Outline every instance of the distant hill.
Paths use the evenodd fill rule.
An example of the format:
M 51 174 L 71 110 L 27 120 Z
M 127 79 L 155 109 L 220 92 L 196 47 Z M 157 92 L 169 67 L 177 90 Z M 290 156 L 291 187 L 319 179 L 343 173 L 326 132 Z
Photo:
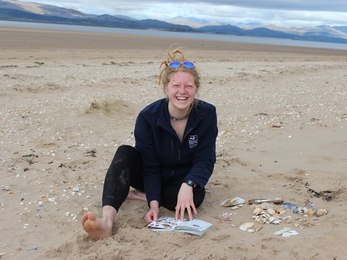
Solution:
M 192 17 L 188 18 L 179 17 L 166 21 L 162 21 L 151 19 L 138 20 L 130 17 L 118 15 L 107 15 L 109 14 L 100 15 L 86 14 L 72 9 L 30 2 L 22 2 L 14 0 L 0 0 L 0 20 L 20 21 L 31 22 L 51 23 L 109 27 L 136 29 L 150 29 L 185 32 L 206 33 L 225 34 L 229 35 L 267 37 L 287 39 L 313 41 L 347 44 L 347 26 L 332 27 L 328 26 L 288 28 L 269 26 L 256 25 L 255 27 L 243 28 L 230 25 L 221 25 L 215 22 L 203 21 Z

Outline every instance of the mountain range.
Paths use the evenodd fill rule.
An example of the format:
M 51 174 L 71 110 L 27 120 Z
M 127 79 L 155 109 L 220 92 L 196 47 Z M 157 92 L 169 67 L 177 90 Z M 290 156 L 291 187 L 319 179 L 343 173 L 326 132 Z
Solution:
M 190 17 L 191 18 L 178 17 L 165 21 L 150 19 L 139 20 L 126 16 L 105 14 L 101 15 L 86 14 L 73 9 L 59 7 L 52 5 L 41 4 L 32 2 L 22 2 L 14 0 L 0 0 L 0 20 L 51 23 L 68 24 L 92 26 L 111 27 L 135 29 L 151 29 L 173 31 L 203 33 L 210 33 L 243 36 L 268 37 L 298 40 L 326 42 L 347 44 L 347 26 L 326 26 L 326 25 L 311 27 L 293 27 L 289 28 L 272 25 L 250 24 L 252 25 L 240 25 L 220 24 L 216 22 L 205 21 Z

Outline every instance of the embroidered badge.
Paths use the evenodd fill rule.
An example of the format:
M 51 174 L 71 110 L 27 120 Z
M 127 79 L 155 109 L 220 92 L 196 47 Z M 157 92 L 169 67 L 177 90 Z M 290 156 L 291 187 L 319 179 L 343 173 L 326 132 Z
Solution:
M 198 146 L 198 136 L 196 135 L 190 135 L 189 138 L 189 145 L 190 149 L 192 149 Z

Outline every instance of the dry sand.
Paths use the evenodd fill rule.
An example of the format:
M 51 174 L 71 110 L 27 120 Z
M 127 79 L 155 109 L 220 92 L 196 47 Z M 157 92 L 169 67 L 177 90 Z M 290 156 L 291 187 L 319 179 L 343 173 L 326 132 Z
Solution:
M 0 28 L 0 99 L 1 217 L 0 259 L 312 259 L 346 259 L 347 190 L 346 186 L 347 152 L 347 88 L 346 51 L 168 38 L 125 35 L 9 28 Z M 156 84 L 160 62 L 166 59 L 166 50 L 173 43 L 185 47 L 187 56 L 196 62 L 202 77 L 202 86 L 199 97 L 217 106 L 219 122 L 219 134 L 217 142 L 217 161 L 214 172 L 207 186 L 207 196 L 196 217 L 211 222 L 214 226 L 201 237 L 182 233 L 156 233 L 146 229 L 143 217 L 148 208 L 146 203 L 138 201 L 125 201 L 115 221 L 114 236 L 100 241 L 94 241 L 85 234 L 80 223 L 80 218 L 87 209 L 100 215 L 103 178 L 117 146 L 124 144 L 134 145 L 133 128 L 138 111 L 147 104 L 164 96 L 161 87 Z M 241 231 L 238 226 L 246 222 L 258 223 L 252 218 L 253 208 L 247 205 L 235 210 L 219 206 L 222 201 L 237 196 L 247 199 L 281 197 L 284 201 L 302 205 L 308 200 L 316 207 L 328 210 L 328 214 L 320 217 L 296 214 L 287 208 L 285 216 L 292 216 L 292 223 L 264 224 L 262 229 L 253 233 Z M 296 230 L 300 234 L 290 237 L 275 236 L 274 232 L 286 227 Z M 162 209 L 161 215 L 173 216 L 172 212 Z M 309 188 L 315 190 L 319 196 L 308 193 Z M 221 216 L 227 213 L 232 220 L 225 220 Z

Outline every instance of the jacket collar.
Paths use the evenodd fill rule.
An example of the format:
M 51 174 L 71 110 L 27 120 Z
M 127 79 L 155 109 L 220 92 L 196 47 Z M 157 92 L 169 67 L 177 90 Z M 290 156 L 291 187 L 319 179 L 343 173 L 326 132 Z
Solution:
M 162 105 L 161 112 L 158 119 L 156 124 L 161 127 L 171 132 L 174 131 L 170 124 L 170 118 L 168 108 L 168 103 L 167 99 L 163 99 Z M 196 99 L 194 101 L 193 107 L 190 113 L 185 131 L 186 136 L 186 132 L 196 127 L 196 125 L 204 118 L 197 112 L 196 105 L 199 109 L 199 105 L 200 101 Z

